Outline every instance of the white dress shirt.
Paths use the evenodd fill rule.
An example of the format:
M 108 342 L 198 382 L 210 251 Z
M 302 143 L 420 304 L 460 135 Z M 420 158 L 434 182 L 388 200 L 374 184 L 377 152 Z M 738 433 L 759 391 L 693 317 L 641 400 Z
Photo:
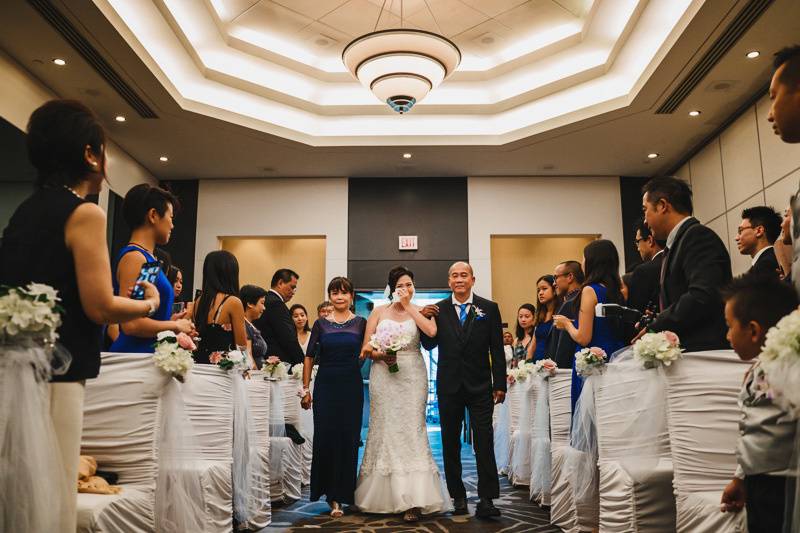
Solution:
M 270 289 L 269 292 L 271 292 L 279 296 L 280 300 L 285 303 L 285 301 L 281 294 L 274 290 L 275 289 Z
M 763 253 L 769 249 L 775 248 L 771 245 L 765 247 L 758 252 L 753 256 L 751 261 L 751 265 L 755 265 L 758 260 Z
M 683 225 L 689 220 L 694 217 L 688 216 L 678 222 L 668 235 L 666 244 L 667 248 L 671 249 L 677 237 L 678 232 L 682 225 Z

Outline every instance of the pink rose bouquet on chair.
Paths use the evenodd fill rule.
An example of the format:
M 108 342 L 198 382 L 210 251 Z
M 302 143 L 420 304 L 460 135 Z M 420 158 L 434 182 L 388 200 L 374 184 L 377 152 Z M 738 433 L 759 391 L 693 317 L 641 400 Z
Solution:
M 575 354 L 576 368 L 576 372 L 582 377 L 587 377 L 593 375 L 604 373 L 605 366 L 608 360 L 608 356 L 604 350 L 598 347 L 591 347 L 580 350 Z
M 401 324 L 393 321 L 385 321 L 380 323 L 376 331 L 372 336 L 369 343 L 372 348 L 382 351 L 390 356 L 394 356 L 401 350 L 407 347 L 413 340 L 412 334 Z M 399 372 L 399 367 L 396 361 L 389 366 L 389 372 L 394 373 Z

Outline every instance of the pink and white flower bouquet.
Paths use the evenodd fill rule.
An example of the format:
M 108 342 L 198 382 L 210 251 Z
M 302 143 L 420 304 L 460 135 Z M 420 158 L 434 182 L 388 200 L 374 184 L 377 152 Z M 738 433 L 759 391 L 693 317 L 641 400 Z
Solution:
M 224 370 L 239 370 L 245 372 L 249 371 L 250 367 L 247 354 L 244 350 L 239 349 L 226 352 L 213 352 L 210 357 L 211 364 L 215 364 Z
M 633 353 L 634 359 L 641 362 L 644 368 L 654 368 L 660 365 L 669 366 L 680 358 L 682 352 L 679 339 L 677 335 L 669 330 L 655 333 L 647 333 L 634 343 L 633 348 Z
M 608 357 L 605 351 L 598 347 L 589 347 L 578 351 L 575 355 L 577 373 L 582 377 L 601 374 L 604 372 L 605 366 L 608 361 Z
M 800 310 L 796 310 L 783 318 L 767 332 L 764 346 L 759 357 L 760 362 L 759 367 L 764 371 L 765 384 L 763 378 L 757 386 L 761 389 L 766 387 L 768 396 L 772 397 L 773 401 L 783 409 L 796 417 L 800 417 Z
M 413 339 L 412 333 L 400 323 L 389 320 L 387 320 L 380 323 L 377 328 L 376 333 L 372 335 L 369 343 L 372 348 L 382 351 L 388 355 L 393 356 L 403 349 L 409 346 Z M 399 367 L 396 361 L 388 367 L 391 373 L 395 373 L 399 371 Z
M 535 362 L 533 365 L 533 372 L 538 376 L 546 378 L 552 377 L 556 375 L 557 367 L 556 363 L 550 358 L 546 358 Z
M 158 333 L 156 340 L 153 361 L 154 365 L 164 372 L 171 375 L 180 382 L 184 382 L 187 375 L 193 367 L 194 363 L 192 352 L 196 350 L 196 346 L 192 339 L 186 334 L 181 332 L 177 334 L 171 331 L 163 331 Z
M 281 380 L 288 377 L 288 372 L 286 367 L 277 356 L 269 356 L 262 367 L 262 369 L 267 375 L 268 379 Z

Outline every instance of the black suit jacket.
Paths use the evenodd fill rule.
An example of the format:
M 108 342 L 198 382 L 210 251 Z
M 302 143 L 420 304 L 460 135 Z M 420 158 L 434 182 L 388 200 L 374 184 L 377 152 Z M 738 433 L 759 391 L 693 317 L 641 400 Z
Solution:
M 643 263 L 636 267 L 631 274 L 628 286 L 628 295 L 627 306 L 634 308 L 644 313 L 649 304 L 653 304 L 658 305 L 659 299 L 661 269 L 665 253 L 661 252 L 649 261 Z
M 761 275 L 774 275 L 775 277 L 779 277 L 779 271 L 780 267 L 773 248 L 768 248 L 761 254 L 755 264 L 751 268 L 749 272 Z
M 558 367 L 567 369 L 572 368 L 573 359 L 577 349 L 577 344 L 572 338 L 566 330 L 562 330 L 552 327 L 547 340 L 546 355 L 556 363 Z M 581 291 L 577 290 L 570 294 L 557 311 L 556 314 L 565 316 L 573 321 L 578 318 L 579 309 L 577 305 L 579 296 Z
M 493 390 L 506 392 L 506 368 L 502 337 L 502 321 L 497 304 L 489 300 L 473 295 L 473 303 L 463 328 L 459 322 L 457 311 L 450 297 L 438 302 L 439 314 L 436 320 L 437 326 L 437 335 L 435 340 L 423 335 L 422 345 L 429 350 L 438 345 L 437 388 L 441 394 L 455 394 L 462 388 L 469 394 L 479 394 Z M 476 307 L 480 309 L 484 316 L 477 316 Z
M 650 327 L 655 331 L 671 330 L 679 336 L 683 347 L 689 351 L 695 351 L 730 348 L 726 338 L 727 330 L 724 319 L 724 306 L 719 290 L 729 283 L 732 277 L 730 257 L 724 244 L 714 231 L 692 217 L 680 227 L 676 238 L 664 261 L 665 275 L 661 291 L 665 307 Z
M 274 355 L 279 357 L 281 361 L 296 364 L 303 362 L 304 355 L 297 339 L 296 330 L 287 306 L 275 292 L 268 292 L 265 298 L 265 310 L 261 317 L 252 324 L 258 328 L 267 344 L 266 357 Z

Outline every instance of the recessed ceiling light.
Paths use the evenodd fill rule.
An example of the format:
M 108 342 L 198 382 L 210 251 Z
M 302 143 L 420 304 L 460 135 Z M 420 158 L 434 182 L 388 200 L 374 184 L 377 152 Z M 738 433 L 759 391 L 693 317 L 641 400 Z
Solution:
M 694 117 L 699 116 L 701 113 L 701 111 L 697 110 L 692 110 L 688 112 L 689 116 Z
M 401 156 L 405 159 L 409 159 L 413 156 L 412 155 L 411 153 L 403 153 L 403 156 Z
M 168 157 L 166 156 L 160 156 L 159 159 L 162 162 L 166 162 L 168 161 Z
M 60 66 L 64 66 L 66 63 L 67 62 L 63 59 L 59 58 L 54 58 L 52 61 L 55 65 Z
M 747 58 L 752 59 L 756 58 L 760 56 L 760 52 L 756 50 L 751 50 L 753 51 L 749 51 L 746 55 Z
M 660 156 L 659 155 L 658 153 L 650 153 L 646 156 L 650 159 L 654 159 Z
M 119 122 L 125 122 L 126 120 L 125 116 L 119 115 L 118 114 L 115 118 L 116 121 Z

